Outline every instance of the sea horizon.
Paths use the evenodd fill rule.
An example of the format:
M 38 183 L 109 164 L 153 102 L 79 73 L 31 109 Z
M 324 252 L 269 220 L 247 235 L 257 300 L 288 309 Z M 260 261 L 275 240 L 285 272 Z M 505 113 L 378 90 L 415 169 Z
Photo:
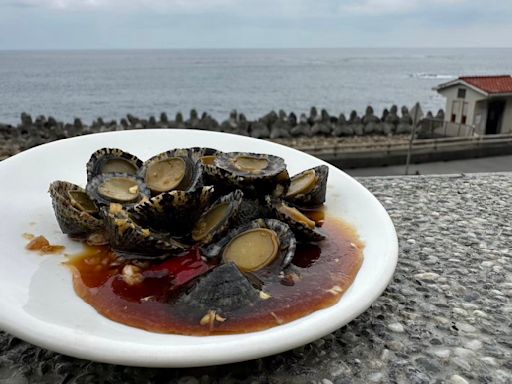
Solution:
M 35 116 L 44 115 L 68 122 L 77 117 L 88 123 L 99 117 L 109 120 L 125 117 L 128 113 L 144 118 L 166 112 L 170 117 L 181 111 L 186 117 L 193 107 L 201 114 L 204 110 L 218 120 L 224 120 L 234 108 L 251 119 L 255 119 L 271 111 L 280 109 L 297 114 L 308 113 L 311 106 L 327 109 L 331 115 L 348 114 L 353 110 L 363 115 L 368 105 L 372 105 L 377 115 L 392 105 L 412 107 L 418 101 L 425 111 L 430 110 L 434 113 L 445 106 L 445 100 L 431 88 L 462 75 L 512 74 L 512 48 L 427 48 L 421 47 L 399 48 L 384 47 L 290 48 L 228 48 L 82 49 L 0 50 L 0 123 L 17 124 L 22 111 Z

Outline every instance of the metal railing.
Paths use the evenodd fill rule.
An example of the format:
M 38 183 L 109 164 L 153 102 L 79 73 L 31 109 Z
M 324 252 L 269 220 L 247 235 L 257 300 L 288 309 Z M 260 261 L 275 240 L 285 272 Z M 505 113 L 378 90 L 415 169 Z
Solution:
M 407 151 L 409 144 L 409 140 L 405 139 L 395 141 L 383 142 L 349 143 L 336 140 L 327 140 L 320 144 L 312 145 L 293 145 L 293 147 L 313 155 L 319 155 L 328 153 L 333 154 L 341 152 L 345 153 L 349 152 L 353 153 L 358 152 L 373 152 L 377 151 L 390 152 L 398 151 L 402 150 Z M 450 147 L 455 147 L 463 145 L 468 145 L 477 146 L 489 144 L 501 144 L 508 143 L 512 144 L 512 132 L 506 134 L 482 135 L 451 137 L 443 137 L 428 139 L 415 139 L 412 145 L 414 151 L 423 149 L 428 150 L 448 149 Z
M 451 122 L 443 120 L 437 119 L 424 118 L 419 122 L 418 127 L 418 139 L 427 136 L 431 138 L 437 137 L 453 137 L 451 136 L 460 137 L 473 136 L 477 135 L 477 128 L 473 125 L 458 123 Z

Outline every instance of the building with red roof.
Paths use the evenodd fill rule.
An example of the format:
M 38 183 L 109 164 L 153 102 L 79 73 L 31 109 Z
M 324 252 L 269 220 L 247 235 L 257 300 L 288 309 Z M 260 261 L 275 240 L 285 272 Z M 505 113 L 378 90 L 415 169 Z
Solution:
M 439 93 L 447 98 L 445 118 L 449 123 L 460 124 L 474 126 L 477 133 L 482 134 L 490 134 L 507 133 L 512 132 L 512 75 L 499 75 L 497 76 L 462 76 L 449 82 L 441 84 L 434 89 Z

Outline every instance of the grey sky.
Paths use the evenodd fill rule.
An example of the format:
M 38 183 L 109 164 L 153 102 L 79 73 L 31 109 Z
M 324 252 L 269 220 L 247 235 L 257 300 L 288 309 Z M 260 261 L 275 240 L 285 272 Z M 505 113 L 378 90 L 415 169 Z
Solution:
M 393 47 L 414 46 L 448 47 L 459 46 L 498 47 L 512 47 L 512 0 L 267 0 L 12 0 L 0 0 L 0 49 L 166 48 L 234 48 L 329 47 Z

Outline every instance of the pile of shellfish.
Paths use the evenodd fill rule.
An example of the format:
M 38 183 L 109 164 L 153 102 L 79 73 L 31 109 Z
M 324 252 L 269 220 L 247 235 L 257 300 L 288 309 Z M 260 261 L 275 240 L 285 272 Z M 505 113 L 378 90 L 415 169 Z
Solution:
M 74 238 L 108 244 L 118 257 L 128 260 L 160 260 L 171 257 L 179 257 L 195 247 L 199 248 L 203 257 L 209 259 L 218 258 L 221 266 L 226 264 L 237 273 L 249 273 L 274 265 L 279 265 L 280 270 L 285 269 L 293 259 L 297 242 L 318 242 L 326 238 L 317 224 L 304 213 L 323 204 L 325 200 L 328 167 L 323 165 L 309 169 L 290 177 L 283 159 L 274 155 L 252 153 L 224 152 L 209 148 L 196 148 L 172 149 L 143 161 L 131 154 L 117 148 L 102 148 L 92 154 L 86 166 L 87 184 L 85 188 L 65 181 L 54 181 L 49 189 L 55 214 L 62 232 Z

